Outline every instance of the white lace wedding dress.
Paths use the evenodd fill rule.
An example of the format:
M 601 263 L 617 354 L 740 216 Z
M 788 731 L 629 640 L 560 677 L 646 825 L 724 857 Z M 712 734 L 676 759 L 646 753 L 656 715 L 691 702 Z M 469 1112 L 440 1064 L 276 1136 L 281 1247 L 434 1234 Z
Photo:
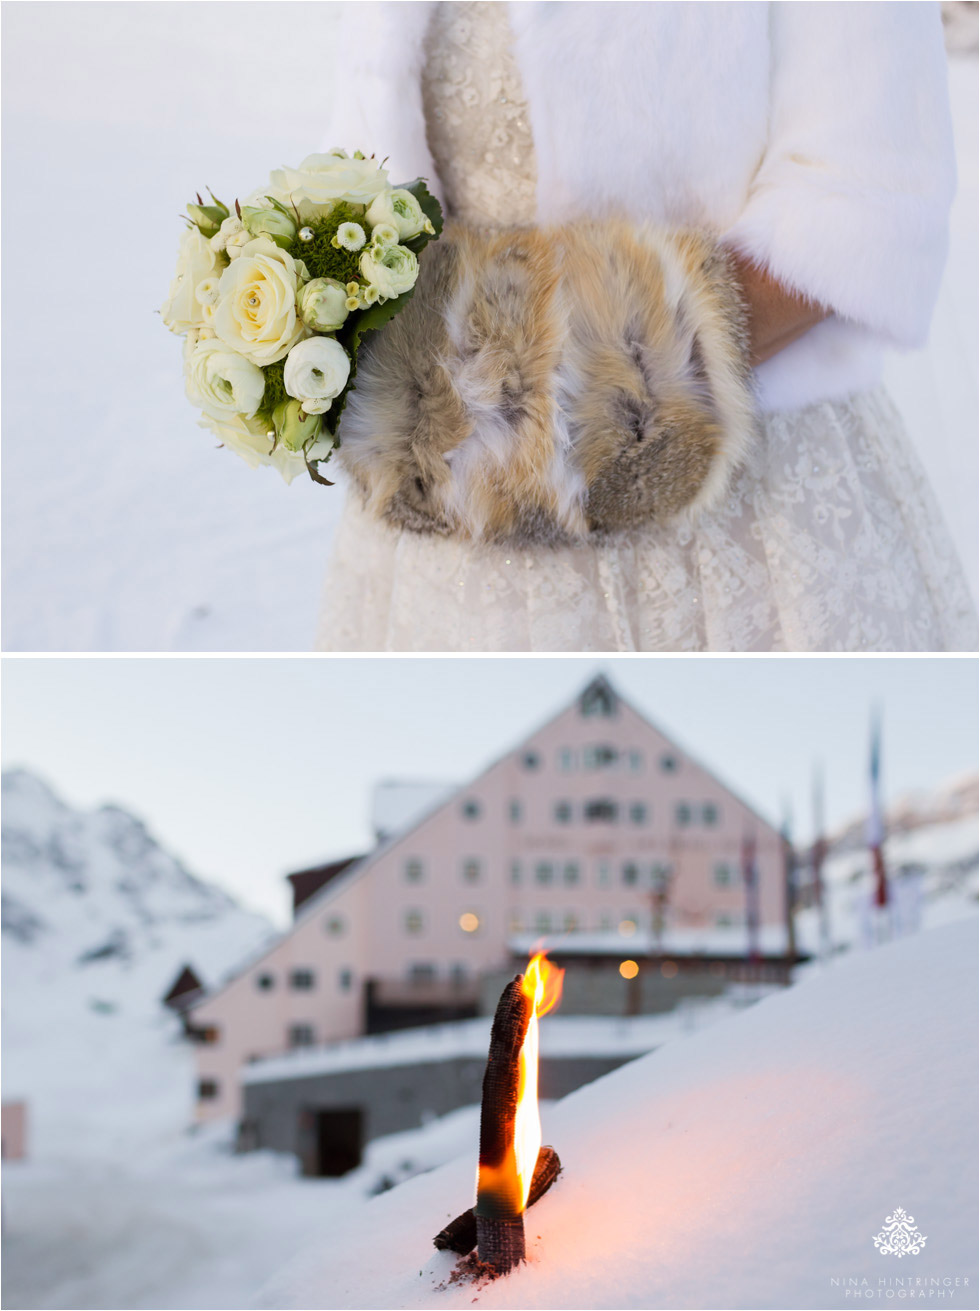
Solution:
M 601 544 L 563 548 L 505 549 L 396 529 L 369 516 L 352 490 L 337 531 L 318 625 L 317 648 L 329 651 L 926 651 L 977 649 L 976 618 L 957 558 L 899 418 L 887 396 L 877 391 L 766 417 L 760 441 L 734 482 L 725 505 L 692 527 L 674 525 L 625 533 Z M 423 87 L 428 137 L 450 213 L 465 222 L 534 222 L 535 161 L 519 76 L 512 57 L 506 4 L 456 3 L 438 5 L 429 36 Z

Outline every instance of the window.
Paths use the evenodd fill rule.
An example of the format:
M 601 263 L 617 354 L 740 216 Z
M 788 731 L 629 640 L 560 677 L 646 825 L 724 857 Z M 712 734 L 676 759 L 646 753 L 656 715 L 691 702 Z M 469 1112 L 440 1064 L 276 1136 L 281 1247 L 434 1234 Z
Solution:
M 342 969 L 338 975 L 338 986 L 340 991 L 346 992 L 351 990 L 353 982 L 353 972 L 349 969 Z
M 523 930 L 523 918 L 520 912 L 516 909 L 512 908 L 509 912 L 508 916 L 509 932 L 512 934 L 520 934 Z
M 480 803 L 472 797 L 462 802 L 461 811 L 464 818 L 471 821 L 475 820 L 480 817 L 481 811 Z
M 718 823 L 719 815 L 718 807 L 714 803 L 708 802 L 703 805 L 702 810 L 702 817 L 703 823 L 707 826 L 713 826 Z
M 551 929 L 551 918 L 549 912 L 545 910 L 538 910 L 535 915 L 535 931 L 541 933 L 548 933 Z
M 294 990 L 312 990 L 315 985 L 314 974 L 312 970 L 307 968 L 298 968 L 291 971 L 289 978 L 289 985 Z
M 692 812 L 691 807 L 687 802 L 682 802 L 677 804 L 675 811 L 676 822 L 678 826 L 685 827 L 691 823 L 692 819 Z
M 564 914 L 564 930 L 567 932 L 575 932 L 578 928 L 578 917 L 575 912 L 569 911 Z
M 630 820 L 633 824 L 638 825 L 645 824 L 647 819 L 647 808 L 645 804 L 641 802 L 634 802 L 630 804 L 629 813 Z
M 618 759 L 618 751 L 609 745 L 601 744 L 585 748 L 583 755 L 583 761 L 585 768 L 595 770 L 610 768 L 615 765 Z
M 327 933 L 332 936 L 342 936 L 347 928 L 344 919 L 339 916 L 333 916 L 326 920 L 324 926 Z
M 557 823 L 567 823 L 571 821 L 572 817 L 572 807 L 570 802 L 566 801 L 557 801 L 554 806 L 554 817 Z
M 517 799 L 512 799 L 509 803 L 509 815 L 511 824 L 518 824 L 522 821 L 523 815 L 523 810 L 522 803 Z
M 406 881 L 412 883 L 418 883 L 422 881 L 424 871 L 422 861 L 417 858 L 411 858 L 406 861 L 404 870 Z
M 671 876 L 671 870 L 670 865 L 656 864 L 651 867 L 651 885 L 654 891 L 659 894 L 665 895 L 668 888 Z
M 561 771 L 566 773 L 571 772 L 575 769 L 575 752 L 569 748 L 563 748 L 559 754 L 559 767 Z
M 210 1078 L 201 1078 L 198 1083 L 198 1089 L 197 1094 L 199 1100 L 209 1100 L 217 1098 L 219 1091 L 219 1085 L 217 1080 Z
M 422 932 L 424 926 L 424 922 L 422 912 L 417 909 L 411 909 L 405 912 L 404 923 L 405 931 L 410 934 L 418 934 Z
M 273 989 L 275 985 L 275 979 L 273 975 L 268 973 L 263 973 L 256 976 L 255 981 L 257 989 L 264 991 L 268 991 Z
M 613 717 L 616 712 L 616 699 L 611 687 L 603 678 L 598 678 L 583 691 L 580 701 L 580 710 L 583 717 Z
M 481 873 L 481 865 L 479 859 L 475 858 L 468 858 L 463 862 L 462 871 L 463 880 L 468 883 L 474 883 L 479 881 Z
M 641 752 L 637 750 L 630 750 L 628 754 L 628 763 L 629 771 L 634 774 L 642 772 L 643 766 L 643 757 Z
M 628 912 L 620 921 L 618 927 L 619 934 L 622 936 L 631 936 L 635 934 L 638 926 L 638 915 L 634 912 Z
M 461 988 L 465 986 L 469 978 L 469 971 L 467 965 L 462 962 L 454 962 L 450 969 L 450 979 L 454 988 Z
M 613 926 L 613 917 L 610 911 L 600 913 L 598 921 L 598 927 L 600 932 L 608 932 L 612 930 Z
M 537 770 L 540 766 L 541 762 L 540 757 L 536 751 L 528 751 L 523 755 L 521 763 L 526 770 L 533 771 Z
M 603 798 L 586 802 L 584 808 L 584 818 L 590 822 L 613 822 L 617 819 L 618 808 L 614 800 Z
M 664 754 L 660 760 L 660 768 L 662 772 L 670 774 L 676 773 L 679 767 L 679 763 L 676 757 L 669 754 Z
M 578 885 L 580 878 L 580 870 L 577 862 L 566 862 L 564 866 L 563 875 L 565 885 L 570 886 Z
M 314 1033 L 312 1025 L 301 1023 L 289 1026 L 287 1033 L 287 1043 L 290 1048 L 296 1048 L 314 1045 Z
M 512 861 L 511 868 L 511 883 L 515 885 L 521 883 L 521 862 L 516 859 Z
M 535 867 L 535 880 L 538 884 L 547 885 L 551 884 L 553 880 L 554 870 L 551 862 L 542 861 L 537 863 Z
M 434 964 L 427 962 L 417 962 L 411 964 L 409 968 L 409 980 L 412 985 L 427 985 L 433 983 L 436 977 L 436 970 Z
M 715 927 L 723 929 L 733 927 L 733 915 L 729 912 L 718 912 L 715 917 Z
M 639 871 L 637 866 L 632 863 L 625 863 L 622 869 L 622 880 L 624 884 L 632 886 L 636 885 L 639 880 Z
M 608 886 L 611 882 L 611 867 L 609 862 L 605 861 L 600 861 L 597 866 L 597 883 L 601 886 Z
M 480 926 L 480 920 L 478 915 L 474 911 L 463 912 L 459 918 L 459 927 L 466 933 L 473 933 L 477 932 Z
M 727 864 L 723 863 L 715 864 L 714 871 L 714 881 L 717 886 L 729 886 L 734 882 L 732 868 Z
M 214 1045 L 218 1043 L 220 1038 L 220 1032 L 218 1026 L 214 1025 L 205 1025 L 193 1029 L 193 1033 L 195 1041 L 201 1044 L 208 1045 Z

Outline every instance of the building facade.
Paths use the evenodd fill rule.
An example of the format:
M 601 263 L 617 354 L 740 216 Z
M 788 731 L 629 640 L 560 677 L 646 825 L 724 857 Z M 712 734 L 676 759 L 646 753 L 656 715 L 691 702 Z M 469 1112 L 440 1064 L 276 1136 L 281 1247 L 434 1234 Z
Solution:
M 782 840 L 777 832 L 742 800 L 623 700 L 600 676 L 568 707 L 452 796 L 339 872 L 297 908 L 295 922 L 275 946 L 193 1007 L 192 1026 L 198 1040 L 198 1116 L 203 1119 L 241 1115 L 240 1071 L 249 1061 L 425 1018 L 477 1014 L 482 981 L 509 968 L 540 938 L 560 957 L 606 962 L 625 977 L 654 960 L 666 978 L 697 961 L 724 971 L 726 961 L 744 963 L 751 945 L 756 961 L 786 960 L 787 916 Z M 754 849 L 755 884 L 752 941 L 746 929 L 745 843 Z

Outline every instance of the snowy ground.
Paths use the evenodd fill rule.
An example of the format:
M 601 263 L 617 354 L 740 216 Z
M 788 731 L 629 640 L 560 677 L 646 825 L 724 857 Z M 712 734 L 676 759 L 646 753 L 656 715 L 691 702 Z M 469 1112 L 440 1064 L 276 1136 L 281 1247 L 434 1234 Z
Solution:
M 181 393 L 179 347 L 154 314 L 170 282 L 182 207 L 193 191 L 208 184 L 226 198 L 260 183 L 272 166 L 296 162 L 321 143 L 329 112 L 329 77 L 296 76 L 288 96 L 272 103 L 250 92 L 271 68 L 297 68 L 298 48 L 328 42 L 337 7 L 328 4 L 210 3 L 177 6 L 152 2 L 137 4 L 9 4 L 4 11 L 5 350 L 4 465 L 4 647 L 8 650 L 307 650 L 311 646 L 320 583 L 343 493 L 299 480 L 289 489 L 269 470 L 255 471 L 213 447 Z M 977 196 L 977 56 L 964 54 L 951 60 L 951 85 L 959 142 L 961 188 L 953 220 L 953 246 L 930 351 L 892 361 L 888 375 L 972 576 L 976 574 Z M 62 286 L 38 293 L 38 269 L 48 262 L 71 273 Z
M 939 1283 L 921 1299 L 961 1307 L 977 1306 L 976 1035 L 976 926 L 968 922 L 924 933 L 868 954 L 857 954 L 714 1029 L 671 1044 L 580 1089 L 544 1112 L 543 1135 L 561 1154 L 565 1174 L 527 1217 L 528 1263 L 496 1283 L 445 1287 L 456 1258 L 431 1250 L 432 1235 L 472 1197 L 473 1150 L 439 1170 L 408 1182 L 333 1229 L 264 1289 L 258 1304 L 268 1308 L 466 1308 L 474 1303 L 487 1308 L 825 1308 L 885 1297 L 882 1281 L 915 1278 Z M 917 1256 L 882 1255 L 872 1241 L 899 1206 L 912 1216 L 927 1243 Z M 856 1297 L 847 1282 L 866 1280 L 869 1293 Z

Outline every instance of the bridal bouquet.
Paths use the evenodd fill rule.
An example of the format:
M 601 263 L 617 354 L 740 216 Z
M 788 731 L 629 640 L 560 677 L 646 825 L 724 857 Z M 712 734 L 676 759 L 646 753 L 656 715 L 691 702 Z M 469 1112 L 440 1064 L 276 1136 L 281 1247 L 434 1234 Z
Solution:
M 402 309 L 413 293 L 418 273 L 418 254 L 442 229 L 441 209 L 420 179 L 399 188 L 389 184 L 386 170 L 371 157 L 334 150 L 309 156 L 297 169 L 275 169 L 268 184 L 231 209 L 215 198 L 187 205 L 188 228 L 181 242 L 176 274 L 161 313 L 167 328 L 185 338 L 184 367 L 187 396 L 202 412 L 201 426 L 211 429 L 221 442 L 252 465 L 272 464 L 288 482 L 305 469 L 316 482 L 331 485 L 318 471 L 337 445 L 337 426 L 356 373 L 358 347 L 365 332 L 378 329 Z

